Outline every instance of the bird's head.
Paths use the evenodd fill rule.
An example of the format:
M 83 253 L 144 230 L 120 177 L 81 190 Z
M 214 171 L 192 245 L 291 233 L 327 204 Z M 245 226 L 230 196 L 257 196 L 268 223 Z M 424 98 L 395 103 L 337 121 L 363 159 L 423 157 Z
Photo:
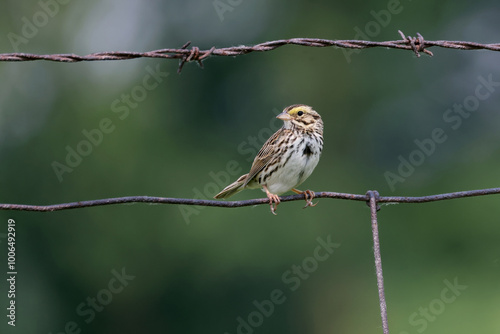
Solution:
M 320 115 L 314 110 L 310 106 L 301 104 L 296 104 L 288 107 L 283 110 L 283 112 L 278 115 L 277 118 L 283 120 L 285 124 L 285 128 L 291 129 L 295 128 L 299 129 L 303 131 L 318 131 L 323 132 L 323 123 Z

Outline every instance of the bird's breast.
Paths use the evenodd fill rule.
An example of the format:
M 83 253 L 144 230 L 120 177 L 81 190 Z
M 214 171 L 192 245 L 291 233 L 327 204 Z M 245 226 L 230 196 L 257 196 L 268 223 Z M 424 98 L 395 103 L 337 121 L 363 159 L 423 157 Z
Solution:
M 322 138 L 312 135 L 305 135 L 297 138 L 292 144 L 289 149 L 284 152 L 280 160 L 279 166 L 269 178 L 265 182 L 272 193 L 279 194 L 286 192 L 304 182 L 312 173 L 319 161 L 323 145 Z

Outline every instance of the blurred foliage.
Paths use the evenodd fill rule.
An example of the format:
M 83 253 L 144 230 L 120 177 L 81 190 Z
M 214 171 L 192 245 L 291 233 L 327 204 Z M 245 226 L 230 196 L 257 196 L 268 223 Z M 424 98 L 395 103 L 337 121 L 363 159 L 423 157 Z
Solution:
M 214 174 L 224 181 L 228 161 L 235 160 L 242 175 L 251 166 L 250 137 L 258 137 L 261 144 L 273 126 L 276 112 L 293 103 L 311 104 L 325 121 L 325 149 L 319 166 L 303 187 L 319 191 L 362 193 L 375 188 L 383 195 L 423 195 L 498 186 L 500 99 L 498 87 L 454 130 L 443 118 L 448 109 L 474 95 L 482 77 L 500 81 L 499 53 L 432 49 L 435 56 L 417 58 L 409 51 L 374 49 L 355 52 L 338 49 L 289 46 L 274 51 L 231 58 L 209 58 L 203 70 L 189 63 L 178 76 L 176 61 L 153 59 L 68 64 L 43 62 L 0 63 L 0 203 L 48 204 L 129 195 L 146 195 L 189 198 L 214 195 Z M 51 213 L 0 212 L 2 234 L 10 217 L 17 221 L 18 303 L 17 333 L 60 333 L 73 320 L 82 332 L 125 333 L 148 332 L 185 333 L 381 333 L 368 207 L 362 203 L 322 199 L 317 207 L 302 210 L 302 202 L 282 203 L 275 218 L 266 206 L 233 209 L 181 207 L 164 205 L 128 205 L 92 208 Z M 360 30 L 373 40 L 399 40 L 398 29 L 413 37 L 417 31 L 430 40 L 442 39 L 498 42 L 500 8 L 494 0 L 464 1 L 273 1 L 136 1 L 67 2 L 51 0 L 37 2 L 3 1 L 0 12 L 1 52 L 60 53 L 86 54 L 99 51 L 141 51 L 182 46 L 187 40 L 204 49 L 295 37 L 354 39 Z M 492 333 L 499 329 L 500 279 L 500 229 L 497 196 L 433 203 L 383 206 L 379 218 L 390 327 L 394 333 Z M 405 160 L 438 127 L 448 136 L 392 191 L 384 175 L 388 171 L 396 173 L 402 156 Z M 341 245 L 292 291 L 282 275 L 314 255 L 318 237 Z M 88 154 L 59 181 L 53 169 L 54 160 L 64 165 L 68 151 L 79 147 Z M 111 279 L 123 269 L 135 278 L 110 300 L 103 299 Z M 107 118 L 114 129 L 85 149 L 83 130 L 93 132 Z M 78 313 L 78 306 L 97 296 L 108 303 L 91 319 Z M 456 280 L 467 287 L 451 303 L 440 302 L 446 283 Z M 287 298 L 266 316 L 255 305 L 269 299 L 276 288 Z M 35 16 L 40 26 L 31 38 L 13 48 L 12 34 L 20 36 Z M 165 74 L 155 89 L 143 89 L 145 76 L 157 69 Z M 261 191 L 244 191 L 234 199 L 262 197 Z M 238 329 L 239 317 L 259 326 Z M 214 6 L 221 3 L 230 7 L 220 15 Z M 385 16 L 389 6 L 397 6 L 399 13 Z M 2 242 L 1 263 L 6 263 L 5 238 Z M 1 333 L 14 332 L 3 320 Z M 3 281 L 0 293 L 5 299 L 7 285 Z M 419 314 L 427 307 L 432 317 Z

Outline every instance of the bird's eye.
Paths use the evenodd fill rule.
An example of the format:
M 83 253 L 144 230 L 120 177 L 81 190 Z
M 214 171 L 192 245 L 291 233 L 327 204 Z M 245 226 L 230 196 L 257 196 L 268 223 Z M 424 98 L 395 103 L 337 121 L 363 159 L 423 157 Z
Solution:
M 300 116 L 301 116 L 305 113 L 302 111 L 298 111 L 297 115 Z

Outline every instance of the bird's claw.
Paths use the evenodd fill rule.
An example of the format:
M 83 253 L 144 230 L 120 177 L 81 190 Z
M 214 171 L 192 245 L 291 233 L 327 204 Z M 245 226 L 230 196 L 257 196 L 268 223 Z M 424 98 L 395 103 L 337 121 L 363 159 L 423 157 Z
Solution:
M 269 198 L 270 204 L 270 208 L 273 215 L 277 215 L 275 211 L 276 211 L 277 207 L 280 203 L 280 199 L 279 196 L 274 194 L 268 193 L 267 196 Z
M 302 192 L 304 194 L 306 202 L 306 205 L 302 208 L 304 209 L 308 207 L 313 207 L 317 205 L 319 203 L 317 202 L 313 204 L 312 200 L 314 199 L 314 192 L 310 190 L 307 190 Z

